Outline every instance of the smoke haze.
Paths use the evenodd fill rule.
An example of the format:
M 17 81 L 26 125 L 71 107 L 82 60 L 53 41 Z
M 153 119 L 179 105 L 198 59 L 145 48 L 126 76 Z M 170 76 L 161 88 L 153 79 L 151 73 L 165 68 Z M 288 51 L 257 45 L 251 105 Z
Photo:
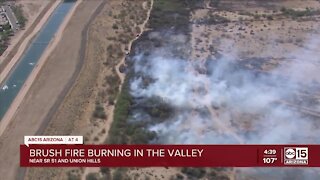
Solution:
M 296 95 L 314 86 L 316 75 L 318 69 L 313 63 L 317 62 L 316 56 L 309 52 L 300 51 L 296 54 L 289 54 L 288 57 L 298 57 L 267 73 L 261 73 L 239 67 L 237 56 L 222 57 L 216 60 L 210 59 L 203 61 L 198 61 L 183 59 L 167 56 L 163 52 L 171 53 L 169 48 L 160 48 L 148 56 L 138 55 L 134 57 L 134 72 L 139 75 L 130 82 L 131 94 L 137 98 L 147 98 L 158 97 L 178 110 L 174 115 L 164 122 L 148 127 L 159 134 L 159 143 L 185 143 L 200 144 L 207 143 L 211 144 L 248 143 L 260 144 L 289 143 L 319 143 L 316 138 L 319 134 L 312 117 L 307 116 L 288 104 L 300 105 L 292 102 Z M 144 77 L 152 78 L 152 82 L 145 85 Z M 317 42 L 309 42 L 310 46 L 318 46 Z

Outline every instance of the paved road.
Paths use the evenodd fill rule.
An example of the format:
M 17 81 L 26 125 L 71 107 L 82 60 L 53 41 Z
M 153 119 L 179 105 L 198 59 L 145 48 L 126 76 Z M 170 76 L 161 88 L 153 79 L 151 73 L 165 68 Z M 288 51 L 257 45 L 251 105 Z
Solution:
M 17 19 L 13 12 L 11 8 L 8 4 L 4 5 L 3 7 L 8 18 L 10 24 L 14 32 L 15 31 L 19 28 L 19 27 L 17 23 L 16 24 L 17 20 Z

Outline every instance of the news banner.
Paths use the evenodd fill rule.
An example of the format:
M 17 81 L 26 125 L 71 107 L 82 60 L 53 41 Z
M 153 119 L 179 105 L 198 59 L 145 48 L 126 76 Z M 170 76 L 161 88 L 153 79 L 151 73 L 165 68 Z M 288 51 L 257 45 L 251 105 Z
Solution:
M 20 145 L 20 165 L 23 167 L 110 167 L 320 167 L 320 145 L 239 145 L 83 145 L 83 136 L 24 136 L 24 145 Z

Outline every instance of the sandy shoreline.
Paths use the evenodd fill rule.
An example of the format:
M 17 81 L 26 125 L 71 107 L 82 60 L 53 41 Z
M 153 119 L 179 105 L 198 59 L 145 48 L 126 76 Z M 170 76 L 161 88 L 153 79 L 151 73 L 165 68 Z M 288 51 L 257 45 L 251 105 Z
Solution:
M 59 28 L 53 39 L 50 42 L 48 46 L 40 58 L 38 62 L 26 81 L 25 82 L 23 86 L 6 113 L 0 123 L 0 137 L 8 125 L 16 112 L 19 108 L 20 105 L 31 86 L 36 77 L 40 71 L 42 66 L 44 65 L 49 56 L 55 48 L 62 36 L 64 30 L 72 16 L 78 6 L 82 1 L 83 0 L 78 0 L 67 15 L 62 23 Z M 61 1 L 57 1 L 54 5 L 46 15 L 47 18 L 43 18 L 47 20 L 58 5 Z M 21 56 L 24 50 L 23 48 L 20 52 L 20 50 L 23 45 L 19 48 L 20 56 Z M 46 21 L 42 21 L 39 24 L 43 25 Z M 26 48 L 28 40 L 23 42 L 27 43 L 25 44 L 25 48 Z M 28 37 L 31 38 L 33 33 Z M 42 28 L 40 27 L 39 27 L 38 31 Z M 7 73 L 11 72 L 9 70 Z M 0 79 L 0 83 L 1 81 L 3 79 Z M 16 61 L 20 58 L 16 58 L 18 59 Z

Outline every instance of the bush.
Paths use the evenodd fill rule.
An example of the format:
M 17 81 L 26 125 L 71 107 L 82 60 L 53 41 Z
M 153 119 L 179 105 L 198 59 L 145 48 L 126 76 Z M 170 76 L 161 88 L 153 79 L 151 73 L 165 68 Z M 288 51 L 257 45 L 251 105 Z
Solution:
M 113 174 L 113 178 L 111 179 L 116 180 L 123 180 L 125 178 L 124 175 L 125 170 L 121 168 L 117 168 L 114 172 Z
M 110 169 L 107 167 L 100 167 L 100 172 L 103 174 L 109 174 L 110 173 Z
M 93 114 L 94 117 L 97 118 L 102 119 L 106 119 L 106 114 L 104 110 L 104 107 L 99 104 L 96 104 L 94 113 Z
M 21 5 L 19 6 L 12 6 L 12 9 L 16 17 L 18 22 L 19 22 L 21 28 L 25 27 L 25 24 L 27 20 L 24 16 L 23 11 Z
M 284 7 L 282 7 L 281 10 L 282 14 L 286 16 L 293 17 L 291 18 L 296 18 L 305 16 L 309 16 L 316 15 L 320 14 L 320 11 L 318 10 L 312 10 L 308 8 L 305 9 L 307 10 L 300 10 L 288 9 Z
M 148 98 L 144 103 L 142 107 L 149 115 L 155 118 L 166 119 L 170 117 L 173 113 L 173 107 L 169 104 L 165 102 L 162 98 L 158 97 L 150 97 L 152 98 Z M 148 85 L 149 84 L 144 85 L 147 87 Z M 148 81 L 148 83 L 152 83 L 150 82 Z M 150 81 L 152 81 L 151 79 Z
M 90 173 L 86 176 L 86 180 L 99 180 L 99 174 L 97 173 Z
M 118 25 L 117 24 L 113 24 L 112 28 L 116 30 L 119 29 Z
M 128 140 L 124 132 L 127 127 L 128 121 L 127 123 L 128 114 L 129 116 L 129 111 L 131 104 L 131 97 L 128 91 L 128 85 L 126 80 L 123 85 L 121 92 L 118 97 L 117 102 L 115 106 L 113 119 L 114 119 L 110 129 L 109 134 L 107 141 L 108 143 L 115 144 L 127 144 Z
M 181 172 L 191 178 L 202 178 L 204 177 L 206 173 L 205 169 L 201 168 L 182 168 Z
M 81 179 L 80 175 L 73 172 L 73 171 L 69 171 L 68 170 L 67 175 L 68 180 L 80 180 Z
M 273 20 L 273 17 L 270 15 L 268 15 L 267 18 L 267 20 Z
M 191 5 L 192 5 L 191 1 L 171 0 L 156 0 L 158 1 L 154 1 L 153 9 L 151 13 L 150 18 L 149 24 L 151 28 L 156 29 L 160 29 L 167 28 L 171 27 L 179 31 L 187 33 L 189 32 L 189 14 L 192 7 Z
M 260 19 L 260 15 L 259 14 L 255 14 L 254 17 L 255 20 L 259 20 Z
M 209 24 L 215 24 L 226 23 L 230 22 L 230 20 L 222 16 L 216 14 L 212 15 L 212 14 L 208 17 L 207 22 Z
M 170 180 L 183 180 L 184 178 L 184 176 L 180 174 L 176 174 L 175 176 L 171 176 Z
M 151 132 L 147 130 L 141 128 L 137 128 L 134 132 L 132 136 L 131 142 L 134 144 L 146 144 L 151 140 L 152 140 L 156 137 L 156 133 L 155 132 Z
M 107 167 L 100 167 L 100 171 L 103 177 L 103 178 L 100 179 L 111 179 L 111 172 L 109 168 Z

